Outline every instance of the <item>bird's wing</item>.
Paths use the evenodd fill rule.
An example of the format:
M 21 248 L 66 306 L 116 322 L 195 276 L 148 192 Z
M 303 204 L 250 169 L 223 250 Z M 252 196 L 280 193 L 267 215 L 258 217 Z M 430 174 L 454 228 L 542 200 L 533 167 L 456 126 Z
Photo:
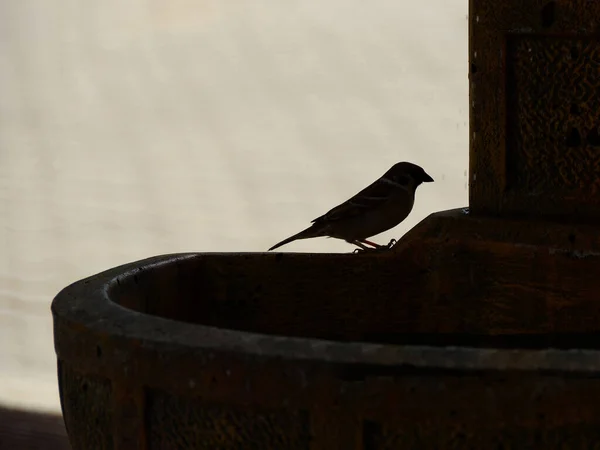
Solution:
M 332 209 L 325 214 L 311 221 L 314 223 L 337 221 L 360 215 L 377 208 L 387 201 L 393 191 L 399 187 L 404 187 L 386 178 L 380 178 L 348 200 Z

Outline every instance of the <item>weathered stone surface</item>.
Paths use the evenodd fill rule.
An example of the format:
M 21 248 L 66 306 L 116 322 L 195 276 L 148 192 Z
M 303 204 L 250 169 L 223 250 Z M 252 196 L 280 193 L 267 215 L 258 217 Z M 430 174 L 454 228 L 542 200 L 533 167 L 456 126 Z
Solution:
M 194 254 L 159 257 L 113 269 L 65 288 L 54 301 L 56 347 L 61 368 L 63 407 L 74 448 L 97 448 L 88 441 L 96 435 L 98 449 L 106 434 L 85 431 L 112 419 L 114 448 L 200 448 L 210 442 L 210 448 L 412 448 L 475 442 L 484 446 L 500 440 L 546 444 L 562 439 L 572 442 L 597 436 L 600 413 L 600 383 L 594 378 L 600 371 L 600 354 L 594 320 L 597 303 L 581 298 L 543 297 L 543 288 L 510 289 L 510 279 L 495 278 L 502 270 L 469 260 L 469 252 L 441 255 L 438 247 L 429 245 L 436 239 L 456 233 L 451 223 L 460 223 L 460 210 L 428 219 L 441 225 L 433 230 L 423 223 L 395 253 L 366 255 L 248 254 Z M 85 397 L 65 393 L 81 390 L 82 382 L 64 382 L 90 378 Z M 481 281 L 461 279 L 461 266 Z M 516 272 L 526 269 L 528 261 L 512 268 Z M 110 389 L 97 380 L 110 380 Z
M 600 3 L 587 1 L 547 0 L 508 0 L 500 1 L 472 0 L 470 4 L 470 146 L 470 206 L 473 212 L 494 215 L 514 215 L 534 217 L 559 217 L 564 220 L 583 219 L 590 221 L 600 219 L 600 156 L 600 101 L 596 93 L 600 86 L 600 47 L 596 35 L 600 27 Z

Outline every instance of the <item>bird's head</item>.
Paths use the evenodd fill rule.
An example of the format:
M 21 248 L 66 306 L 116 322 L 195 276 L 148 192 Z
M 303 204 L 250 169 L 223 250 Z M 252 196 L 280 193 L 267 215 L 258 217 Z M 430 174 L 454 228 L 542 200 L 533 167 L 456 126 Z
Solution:
M 415 189 L 421 184 L 425 182 L 434 182 L 433 178 L 424 171 L 420 166 L 407 162 L 400 162 L 391 167 L 384 175 L 384 177 L 393 181 L 401 185 Z

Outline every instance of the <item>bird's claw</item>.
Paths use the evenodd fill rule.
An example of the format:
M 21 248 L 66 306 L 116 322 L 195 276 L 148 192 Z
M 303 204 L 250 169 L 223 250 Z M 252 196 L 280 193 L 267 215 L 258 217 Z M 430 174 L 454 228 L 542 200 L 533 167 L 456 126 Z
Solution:
M 391 249 L 397 242 L 395 239 L 391 239 L 391 241 L 386 245 L 380 245 L 376 247 L 372 248 L 358 248 L 354 249 L 353 253 L 360 253 L 376 251 L 386 251 Z
M 353 253 L 363 253 L 368 252 L 379 251 L 382 249 L 380 248 L 358 248 L 354 249 Z

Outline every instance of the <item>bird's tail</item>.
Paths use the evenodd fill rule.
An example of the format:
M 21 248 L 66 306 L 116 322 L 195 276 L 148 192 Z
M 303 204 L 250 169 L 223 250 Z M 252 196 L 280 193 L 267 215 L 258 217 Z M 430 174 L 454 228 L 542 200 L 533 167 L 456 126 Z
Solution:
M 271 247 L 268 251 L 274 250 L 284 245 L 296 240 L 305 239 L 322 236 L 321 232 L 321 226 L 317 227 L 314 223 L 312 226 L 284 240 L 278 243 Z

